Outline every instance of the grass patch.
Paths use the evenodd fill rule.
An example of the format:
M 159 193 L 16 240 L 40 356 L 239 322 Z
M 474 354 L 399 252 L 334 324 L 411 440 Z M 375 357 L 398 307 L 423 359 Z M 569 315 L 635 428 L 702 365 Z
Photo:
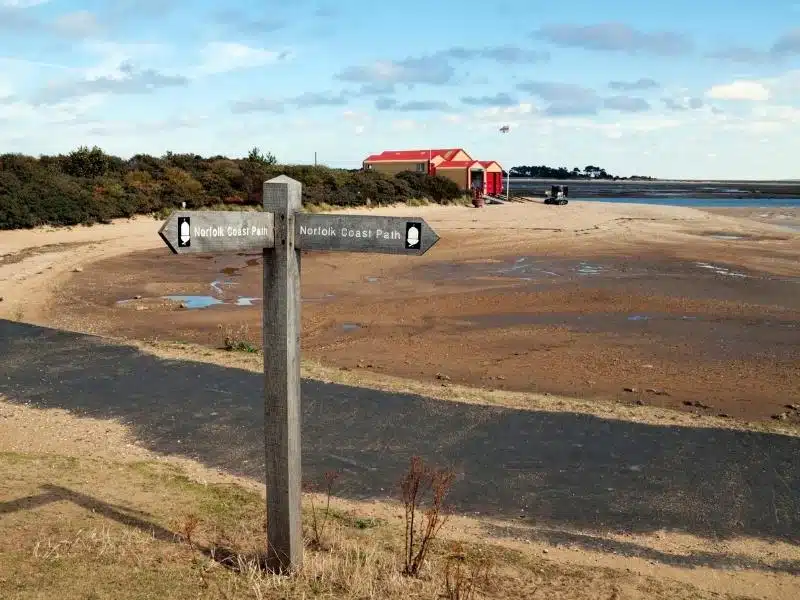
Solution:
M 222 334 L 222 346 L 226 351 L 250 353 L 255 354 L 259 353 L 260 349 L 253 340 L 255 336 L 251 334 L 248 326 L 245 324 L 236 328 L 229 326 L 220 326 Z
M 322 202 L 318 203 L 305 205 L 303 207 L 304 212 L 313 213 L 323 213 L 335 211 L 335 207 L 329 204 Z
M 472 206 L 472 197 L 468 195 L 464 195 L 460 197 L 452 200 L 446 203 L 447 205 L 454 206 Z
M 254 599 L 298 600 L 303 598 L 408 600 L 442 598 L 453 599 L 555 597 L 575 599 L 610 598 L 621 589 L 641 589 L 643 597 L 659 599 L 722 598 L 687 585 L 656 580 L 610 569 L 562 566 L 532 554 L 479 540 L 442 539 L 432 543 L 416 577 L 403 576 L 404 531 L 401 505 L 374 504 L 347 508 L 333 497 L 322 545 L 311 544 L 311 496 L 304 497 L 304 525 L 307 539 L 304 566 L 293 578 L 275 577 L 261 567 L 265 537 L 265 504 L 261 494 L 240 485 L 198 482 L 169 461 L 121 463 L 88 458 L 2 453 L 0 457 L 0 554 L 0 598 L 13 600 L 63 599 Z M 326 501 L 322 495 L 315 500 L 318 508 Z M 369 515 L 370 506 L 385 517 Z
M 77 464 L 77 459 L 73 457 L 63 456 L 44 456 L 14 452 L 0 452 L 0 463 L 11 466 L 34 465 L 44 463 L 54 468 L 66 470 L 74 468 Z

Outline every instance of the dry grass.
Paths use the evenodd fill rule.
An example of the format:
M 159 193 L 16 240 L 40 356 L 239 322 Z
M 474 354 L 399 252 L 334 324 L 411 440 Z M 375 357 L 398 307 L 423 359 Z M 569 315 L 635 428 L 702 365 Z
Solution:
M 332 205 L 322 202 L 323 203 L 304 205 L 302 208 L 303 211 L 309 213 L 325 213 L 334 211 L 336 209 Z
M 227 351 L 236 351 L 257 354 L 261 351 L 258 344 L 254 339 L 258 336 L 251 332 L 248 324 L 243 324 L 237 327 L 229 325 L 219 325 L 222 341 L 222 347 Z
M 565 566 L 498 545 L 463 542 L 455 547 L 433 544 L 417 578 L 403 575 L 403 522 L 376 520 L 340 508 L 334 499 L 324 548 L 307 547 L 303 568 L 293 578 L 275 576 L 262 568 L 262 549 L 265 542 L 264 496 L 234 484 L 199 484 L 173 465 L 148 462 L 121 463 L 86 458 L 0 453 L 0 514 L 4 515 L 0 525 L 0 597 L 5 600 L 94 598 L 225 599 L 422 599 L 446 598 L 460 600 L 527 598 L 605 598 L 658 599 L 723 598 L 682 583 L 664 582 L 614 569 Z M 306 497 L 305 525 L 309 525 L 308 501 Z

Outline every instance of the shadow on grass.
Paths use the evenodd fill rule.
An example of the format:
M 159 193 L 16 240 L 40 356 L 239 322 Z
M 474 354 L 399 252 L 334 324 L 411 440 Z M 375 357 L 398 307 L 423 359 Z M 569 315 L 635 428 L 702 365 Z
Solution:
M 313 381 L 303 381 L 303 478 L 318 480 L 327 469 L 342 470 L 337 495 L 357 499 L 397 497 L 398 481 L 413 454 L 454 468 L 459 475 L 449 498 L 458 511 L 505 518 L 520 517 L 556 529 L 569 527 L 598 533 L 611 530 L 645 533 L 663 529 L 721 538 L 747 536 L 800 543 L 800 438 L 733 430 L 658 426 L 566 413 L 551 413 L 461 404 Z M 11 400 L 41 407 L 67 409 L 79 415 L 118 419 L 130 425 L 140 440 L 153 451 L 193 457 L 208 465 L 263 480 L 263 378 L 256 373 L 213 365 L 157 358 L 98 338 L 0 320 L 0 392 Z
M 100 515 L 121 524 L 138 529 L 152 536 L 160 541 L 173 542 L 180 538 L 177 534 L 147 520 L 150 514 L 125 507 L 104 502 L 91 496 L 74 491 L 64 487 L 50 484 L 44 484 L 39 487 L 44 491 L 40 494 L 28 496 L 13 500 L 0 502 L 0 516 L 23 510 L 29 510 L 41 507 L 51 503 L 69 501 L 86 510 Z
M 13 500 L 0 502 L 0 516 L 23 510 L 29 510 L 41 507 L 51 503 L 68 501 L 88 511 L 102 516 L 128 527 L 135 528 L 161 542 L 174 543 L 187 543 L 181 534 L 169 530 L 149 520 L 153 515 L 126 507 L 108 503 L 89 495 L 60 486 L 49 484 L 40 485 L 42 493 Z M 266 552 L 262 555 L 243 555 L 230 548 L 223 545 L 205 546 L 192 541 L 191 547 L 208 558 L 233 571 L 239 571 L 243 564 L 258 564 L 263 570 L 267 570 Z
M 599 535 L 593 535 L 553 529 L 539 528 L 521 531 L 517 528 L 490 525 L 485 529 L 490 535 L 536 541 L 564 547 L 573 547 L 596 552 L 612 553 L 620 556 L 640 558 L 671 566 L 688 567 L 702 567 L 727 570 L 753 570 L 794 575 L 800 575 L 800 560 L 780 560 L 770 564 L 759 562 L 748 556 L 705 551 L 686 554 L 670 553 L 632 542 L 617 540 Z

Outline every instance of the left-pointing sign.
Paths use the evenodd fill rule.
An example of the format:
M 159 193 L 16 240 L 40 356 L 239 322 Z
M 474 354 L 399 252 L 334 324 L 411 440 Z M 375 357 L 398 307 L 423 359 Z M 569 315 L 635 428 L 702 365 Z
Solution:
M 175 254 L 192 253 L 221 253 L 251 251 L 274 247 L 273 213 L 263 212 L 196 211 L 177 211 L 171 214 L 159 231 L 160 236 L 171 250 Z

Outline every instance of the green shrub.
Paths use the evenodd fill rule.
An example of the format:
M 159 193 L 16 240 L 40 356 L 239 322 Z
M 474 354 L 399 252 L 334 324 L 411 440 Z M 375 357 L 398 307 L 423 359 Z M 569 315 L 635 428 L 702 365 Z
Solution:
M 165 215 L 185 202 L 188 208 L 197 209 L 210 206 L 235 205 L 238 209 L 261 206 L 263 182 L 282 173 L 303 183 L 303 204 L 314 209 L 414 202 L 448 203 L 461 197 L 462 193 L 456 184 L 446 178 L 411 172 L 391 176 L 373 171 L 338 169 L 313 165 L 278 165 L 272 154 L 254 149 L 246 159 L 231 159 L 223 156 L 203 157 L 193 154 L 167 152 L 162 158 L 141 154 L 125 159 L 105 154 L 100 148 L 81 147 L 67 155 L 32 157 L 16 154 L 0 154 L 0 229 L 29 228 L 44 225 L 66 225 L 102 223 L 139 214 Z

